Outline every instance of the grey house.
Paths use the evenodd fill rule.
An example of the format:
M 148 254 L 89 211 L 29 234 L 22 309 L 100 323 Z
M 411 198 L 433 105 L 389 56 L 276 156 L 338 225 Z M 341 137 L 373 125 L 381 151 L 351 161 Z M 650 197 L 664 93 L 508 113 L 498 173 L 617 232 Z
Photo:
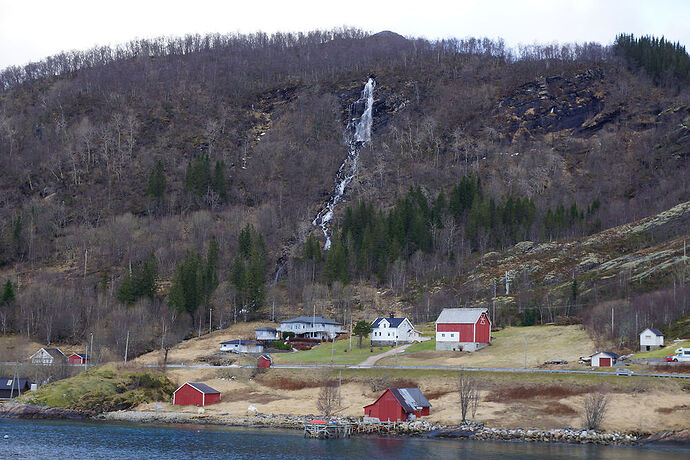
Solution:
M 276 330 L 280 332 L 290 332 L 294 333 L 296 337 L 311 338 L 322 340 L 330 340 L 335 338 L 339 334 L 347 332 L 341 328 L 341 323 L 318 316 L 313 316 L 301 316 L 280 322 L 280 326 Z

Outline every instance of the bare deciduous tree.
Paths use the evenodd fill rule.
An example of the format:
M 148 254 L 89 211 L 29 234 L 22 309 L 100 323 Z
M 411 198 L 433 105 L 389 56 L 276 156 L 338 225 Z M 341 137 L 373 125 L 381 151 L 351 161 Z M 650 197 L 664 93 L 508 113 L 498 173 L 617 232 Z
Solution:
M 596 393 L 594 394 L 590 394 L 585 397 L 584 404 L 584 412 L 583 416 L 585 428 L 591 430 L 595 430 L 599 428 L 603 422 L 608 407 L 609 399 L 607 395 L 600 393 Z
M 317 401 L 317 409 L 322 413 L 324 417 L 329 417 L 341 410 L 338 393 L 338 385 L 336 381 L 331 379 L 324 381 L 321 387 Z
M 463 371 L 461 371 L 458 378 L 457 387 L 460 404 L 461 413 L 463 422 L 467 419 L 467 414 L 471 411 L 473 417 L 475 416 L 479 401 L 479 380 L 475 377 Z

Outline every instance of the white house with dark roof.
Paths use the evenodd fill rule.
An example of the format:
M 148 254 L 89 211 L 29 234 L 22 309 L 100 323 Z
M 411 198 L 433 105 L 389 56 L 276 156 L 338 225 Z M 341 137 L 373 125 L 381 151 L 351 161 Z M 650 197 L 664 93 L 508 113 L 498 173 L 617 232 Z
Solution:
M 661 348 L 664 346 L 664 335 L 658 330 L 654 328 L 647 328 L 640 333 L 640 351 L 649 351 Z
M 67 357 L 63 353 L 62 351 L 57 348 L 42 348 L 28 358 L 32 364 L 48 365 L 65 363 L 67 361 Z
M 620 357 L 617 353 L 611 352 L 603 351 L 605 352 L 597 352 L 591 356 L 591 367 L 611 367 L 615 366 L 617 361 Z
M 221 342 L 220 351 L 224 351 L 236 353 L 262 353 L 264 348 L 262 344 L 252 340 L 237 339 L 235 340 Z
M 411 343 L 420 340 L 420 332 L 416 330 L 410 321 L 406 318 L 396 318 L 392 313 L 387 317 L 378 318 L 372 323 L 371 342 L 371 346 L 390 346 L 400 344 Z
M 322 340 L 329 340 L 334 339 L 338 335 L 346 332 L 342 327 L 341 323 L 318 316 L 314 315 L 312 316 L 301 316 L 283 321 L 281 321 L 277 331 L 281 333 L 290 332 L 294 333 L 296 337 L 307 338 L 312 338 Z
M 263 327 L 255 329 L 255 340 L 263 342 L 268 342 L 280 339 L 280 334 L 276 328 L 268 327 Z

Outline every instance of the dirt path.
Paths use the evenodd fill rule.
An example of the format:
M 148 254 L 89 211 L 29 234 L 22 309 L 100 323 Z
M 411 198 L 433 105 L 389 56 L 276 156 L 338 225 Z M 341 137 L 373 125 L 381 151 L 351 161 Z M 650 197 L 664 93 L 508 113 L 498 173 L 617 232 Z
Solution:
M 373 366 L 378 360 L 388 356 L 392 356 L 399 353 L 403 352 L 403 351 L 412 344 L 406 344 L 385 352 L 368 358 L 357 366 Z

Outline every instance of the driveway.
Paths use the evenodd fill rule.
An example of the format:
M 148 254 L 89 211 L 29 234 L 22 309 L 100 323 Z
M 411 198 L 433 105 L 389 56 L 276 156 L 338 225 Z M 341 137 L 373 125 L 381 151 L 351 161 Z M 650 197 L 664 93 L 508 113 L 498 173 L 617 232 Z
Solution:
M 357 366 L 363 367 L 367 367 L 374 366 L 376 362 L 385 357 L 394 355 L 402 352 L 412 344 L 406 344 L 385 352 L 368 358 Z

